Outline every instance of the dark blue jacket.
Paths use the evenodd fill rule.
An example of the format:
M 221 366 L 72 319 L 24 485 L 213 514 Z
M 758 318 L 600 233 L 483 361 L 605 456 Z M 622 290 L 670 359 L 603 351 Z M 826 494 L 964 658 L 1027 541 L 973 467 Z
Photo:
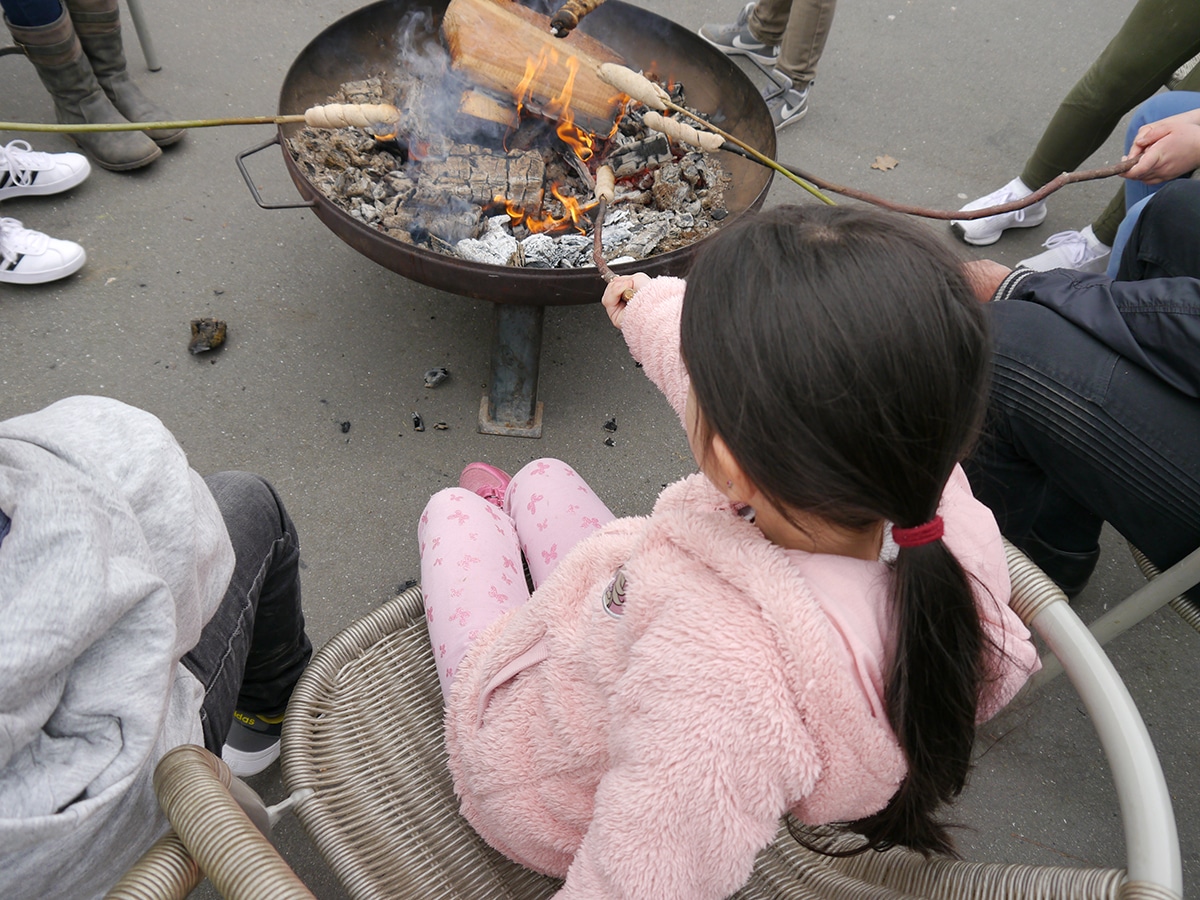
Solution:
M 1064 269 L 1039 272 L 1017 268 L 1001 283 L 992 301 L 1021 300 L 1047 306 L 1118 353 L 1189 396 L 1200 397 L 1200 279 L 1179 277 L 1113 282 L 1105 276 Z

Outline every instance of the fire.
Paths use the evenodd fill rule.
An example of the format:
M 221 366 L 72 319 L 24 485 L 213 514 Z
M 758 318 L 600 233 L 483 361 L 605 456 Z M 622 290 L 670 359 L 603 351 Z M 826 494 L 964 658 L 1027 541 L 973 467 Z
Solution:
M 563 63 L 567 70 L 567 77 L 559 93 L 548 101 L 544 113 L 557 121 L 557 134 L 582 161 L 589 161 L 594 154 L 595 136 L 578 128 L 574 123 L 574 114 L 570 106 L 575 81 L 579 68 L 578 57 L 568 56 Z M 523 111 L 531 98 L 531 86 L 542 72 L 550 65 L 558 66 L 560 61 L 557 49 L 543 49 L 537 58 L 527 58 L 523 77 L 514 91 L 514 98 L 519 115 Z
M 596 202 L 581 204 L 577 198 L 561 192 L 558 185 L 551 187 L 551 193 L 561 203 L 564 213 L 559 217 L 548 211 L 540 218 L 531 217 L 524 209 L 502 196 L 495 197 L 495 204 L 503 207 L 513 227 L 523 224 L 530 233 L 559 233 L 573 229 L 585 234 L 587 230 L 584 220 L 589 212 L 595 208 Z

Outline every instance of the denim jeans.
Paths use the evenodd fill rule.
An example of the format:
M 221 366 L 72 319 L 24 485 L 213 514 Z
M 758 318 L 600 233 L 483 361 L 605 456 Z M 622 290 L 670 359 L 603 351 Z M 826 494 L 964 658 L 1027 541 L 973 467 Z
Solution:
M 1141 127 L 1164 118 L 1200 108 L 1200 93 L 1192 91 L 1171 91 L 1151 98 L 1141 105 L 1135 112 L 1127 128 L 1124 147 L 1127 154 Z M 1119 266 L 1133 228 L 1150 198 L 1166 183 L 1153 185 L 1133 180 L 1126 180 L 1124 189 L 1126 213 L 1119 226 L 1112 247 L 1107 273 L 1110 278 L 1117 278 Z M 1188 177 L 1189 173 L 1181 177 Z
M 312 646 L 304 630 L 299 574 L 300 549 L 295 527 L 273 487 L 260 477 L 244 472 L 224 472 L 205 478 L 222 514 L 236 555 L 235 569 L 221 605 L 203 630 L 199 641 L 182 661 L 204 686 L 206 695 L 201 711 L 206 748 L 219 755 L 230 728 L 235 708 L 264 715 L 282 714 L 297 681 L 311 656 Z
M 0 5 L 10 23 L 19 27 L 38 27 L 56 22 L 62 14 L 63 8 L 58 0 L 0 0 Z
M 1031 535 L 1065 554 L 1096 552 L 1101 528 L 1105 520 L 1161 568 L 1167 568 L 1200 544 L 1200 403 L 1123 358 L 1045 306 L 1030 302 L 1007 301 L 988 304 L 996 355 L 988 418 L 981 442 L 966 465 L 974 494 L 994 511 L 1003 533 L 1017 544 Z M 1200 181 L 1174 181 L 1155 195 L 1130 237 L 1122 276 L 1132 279 L 1172 275 L 1200 276 L 1200 257 L 1194 249 L 1200 237 Z M 1053 563 L 1043 566 L 1053 578 Z

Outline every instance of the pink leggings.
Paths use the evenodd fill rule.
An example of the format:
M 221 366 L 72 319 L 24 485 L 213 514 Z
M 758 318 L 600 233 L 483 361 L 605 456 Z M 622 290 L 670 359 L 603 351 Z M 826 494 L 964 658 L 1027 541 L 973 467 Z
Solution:
M 421 586 L 425 599 L 428 628 L 444 696 L 448 695 L 455 672 L 475 637 L 502 615 L 524 603 L 530 597 L 522 565 L 522 553 L 535 587 L 541 584 L 575 545 L 615 517 L 581 477 L 564 463 L 553 458 L 531 461 L 511 479 L 501 508 L 462 488 L 442 489 L 429 500 L 418 524 L 421 564 Z

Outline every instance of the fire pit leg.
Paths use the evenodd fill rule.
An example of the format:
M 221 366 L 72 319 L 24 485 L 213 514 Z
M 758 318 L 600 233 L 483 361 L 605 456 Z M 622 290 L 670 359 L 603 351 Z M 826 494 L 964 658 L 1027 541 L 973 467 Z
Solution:
M 542 430 L 542 404 L 536 400 L 545 306 L 496 303 L 489 388 L 481 400 L 478 431 L 483 433 L 540 438 Z

